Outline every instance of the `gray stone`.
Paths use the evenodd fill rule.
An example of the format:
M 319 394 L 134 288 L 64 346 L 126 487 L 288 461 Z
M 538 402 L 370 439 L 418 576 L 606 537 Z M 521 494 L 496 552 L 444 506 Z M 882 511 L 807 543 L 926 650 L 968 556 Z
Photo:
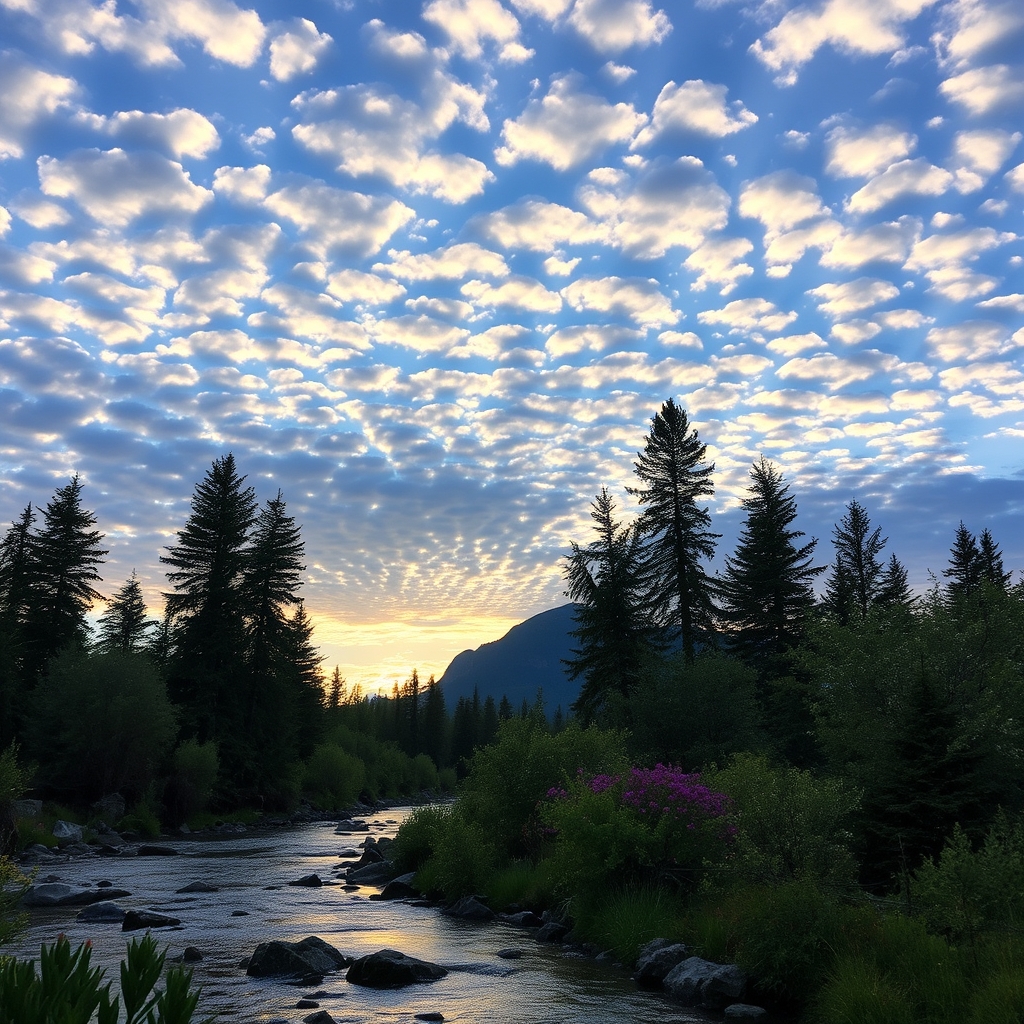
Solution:
M 123 818 L 126 810 L 125 798 L 118 793 L 112 793 L 104 796 L 92 805 L 94 811 L 111 824 Z
M 747 985 L 747 975 L 736 965 L 720 965 L 695 957 L 690 957 L 673 968 L 663 979 L 663 987 L 672 997 L 685 1005 L 717 1009 L 741 1000 Z
M 382 885 L 392 880 L 396 874 L 393 865 L 387 861 L 376 862 L 360 867 L 349 869 L 346 875 L 347 881 L 367 885 Z
M 43 907 L 60 905 L 62 901 L 74 894 L 76 890 L 72 886 L 62 883 L 45 883 L 40 885 L 32 886 L 26 893 L 22 900 L 23 905 L 29 907 Z
M 212 885 L 208 883 L 200 881 L 196 881 L 188 884 L 183 887 L 176 890 L 176 894 L 199 893 L 215 893 L 219 891 L 218 887 Z
M 495 913 L 475 896 L 465 896 L 442 912 L 448 916 L 475 921 L 491 921 L 495 918 Z
M 663 980 L 671 970 L 688 957 L 687 947 L 682 944 L 672 944 L 663 939 L 654 941 L 667 943 L 651 949 L 654 944 L 649 944 L 642 949 L 637 961 L 634 979 L 641 988 L 660 988 Z
M 546 943 L 559 943 L 565 938 L 569 931 L 567 927 L 554 921 L 551 921 L 541 927 L 538 931 L 535 937 L 537 942 Z
M 183 950 L 182 957 L 182 961 L 186 963 L 193 963 L 203 960 L 203 953 L 194 946 L 188 946 Z
M 414 1019 L 431 1022 L 443 1022 L 445 1019 L 442 1013 L 435 1011 L 427 1011 L 429 1012 L 418 1013 L 414 1015 Z
M 545 922 L 537 915 L 530 911 L 522 911 L 520 912 L 504 916 L 502 919 L 511 924 L 526 928 L 541 927 Z
M 83 838 L 83 831 L 81 826 L 73 823 L 62 820 L 57 820 L 54 824 L 52 831 L 53 836 L 57 839 L 60 845 L 76 842 L 81 842 Z
M 738 1003 L 734 1003 L 725 1007 L 724 1012 L 724 1017 L 728 1019 L 759 1019 L 767 1016 L 767 1011 L 762 1007 L 750 1004 Z
M 312 974 L 327 974 L 349 965 L 354 961 L 318 937 L 310 936 L 298 942 L 272 941 L 259 944 L 247 963 L 246 972 L 250 977 L 265 977 L 278 975 L 301 976 Z
M 304 1024 L 336 1024 L 335 1019 L 326 1010 L 319 1010 L 303 1018 Z
M 300 998 L 296 1004 L 296 1009 L 317 1009 L 321 1006 L 316 1000 L 305 998 Z
M 12 801 L 11 806 L 12 812 L 16 818 L 34 819 L 39 818 L 42 814 L 42 801 L 33 799 L 21 799 Z
M 349 969 L 345 979 L 350 983 L 371 988 L 384 989 L 398 988 L 417 983 L 435 981 L 447 975 L 447 970 L 435 964 L 417 959 L 392 949 L 384 949 L 377 952 L 357 959 Z
M 61 900 L 60 905 L 73 906 L 86 906 L 101 902 L 124 898 L 132 894 L 128 891 L 110 887 L 99 889 L 78 889 L 65 899 Z
M 306 887 L 322 887 L 323 882 L 315 872 L 287 883 L 289 886 Z
M 513 948 L 507 948 L 497 951 L 496 955 L 500 958 L 505 959 L 519 959 L 523 957 L 523 952 L 521 949 Z
M 142 857 L 151 856 L 178 856 L 178 851 L 170 847 L 150 844 L 143 844 L 138 847 L 137 851 L 137 855 Z
M 181 923 L 179 919 L 149 911 L 132 911 L 126 913 L 122 923 L 122 931 L 131 931 L 146 928 L 157 928 L 177 926 Z
M 415 875 L 414 871 L 400 876 L 387 883 L 383 888 L 380 895 L 383 900 L 402 899 L 410 899 L 420 897 L 420 893 L 412 884 Z
M 108 923 L 121 924 L 126 916 L 126 911 L 115 903 L 111 901 L 101 901 L 85 907 L 77 916 L 76 920 L 85 923 Z

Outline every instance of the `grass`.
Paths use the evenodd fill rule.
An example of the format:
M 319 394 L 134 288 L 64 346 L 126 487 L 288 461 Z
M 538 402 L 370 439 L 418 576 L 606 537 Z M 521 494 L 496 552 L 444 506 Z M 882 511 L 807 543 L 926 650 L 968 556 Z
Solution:
M 681 907 L 672 894 L 653 886 L 635 885 L 611 894 L 595 906 L 574 908 L 576 915 L 575 931 L 580 937 L 614 953 L 624 964 L 635 964 L 640 948 L 653 939 L 661 937 L 677 939 L 681 936 Z

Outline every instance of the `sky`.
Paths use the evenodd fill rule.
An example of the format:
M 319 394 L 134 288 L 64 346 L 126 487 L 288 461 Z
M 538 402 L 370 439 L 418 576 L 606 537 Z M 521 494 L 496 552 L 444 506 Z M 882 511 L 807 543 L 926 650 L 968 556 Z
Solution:
M 306 540 L 306 600 L 326 662 L 366 688 L 442 670 L 457 652 L 496 638 L 525 617 L 564 602 L 561 563 L 571 541 L 589 541 L 589 501 L 607 485 L 628 517 L 633 460 L 661 403 L 673 396 L 687 411 L 715 465 L 714 517 L 723 558 L 734 545 L 750 466 L 763 453 L 783 470 L 822 565 L 832 560 L 831 531 L 851 497 L 862 501 L 921 590 L 942 570 L 959 520 L 976 533 L 989 526 L 1013 570 L 1024 567 L 1024 13 L 1020 0 L 680 0 L 333 0 L 236 4 L 225 0 L 0 0 L 0 523 L 47 499 L 77 471 L 109 550 L 100 589 L 109 596 L 136 570 L 155 615 L 167 584 L 158 558 L 187 519 L 193 486 L 229 450 L 263 501 L 281 491 Z

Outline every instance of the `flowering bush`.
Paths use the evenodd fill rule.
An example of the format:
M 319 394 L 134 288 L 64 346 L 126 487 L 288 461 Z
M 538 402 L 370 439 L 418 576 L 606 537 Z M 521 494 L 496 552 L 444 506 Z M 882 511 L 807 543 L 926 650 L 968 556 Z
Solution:
M 600 774 L 588 777 L 581 772 L 570 786 L 550 788 L 540 814 L 555 836 L 555 853 L 564 889 L 572 893 L 605 885 L 614 876 L 618 882 L 645 881 L 668 872 L 684 883 L 695 885 L 708 865 L 722 858 L 734 833 L 726 818 L 731 806 L 727 797 L 703 784 L 699 775 L 683 773 L 679 768 L 659 764 L 651 769 L 633 768 L 623 775 Z

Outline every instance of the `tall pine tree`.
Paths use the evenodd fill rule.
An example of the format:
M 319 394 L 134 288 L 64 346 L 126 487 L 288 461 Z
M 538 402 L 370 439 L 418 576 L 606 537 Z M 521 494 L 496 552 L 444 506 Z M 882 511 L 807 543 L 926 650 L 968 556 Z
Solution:
M 976 538 L 961 521 L 956 532 L 948 567 L 942 574 L 951 581 L 947 584 L 946 593 L 952 601 L 961 601 L 969 598 L 977 592 L 981 584 L 983 569 L 982 557 L 978 547 Z
M 97 648 L 103 653 L 118 653 L 127 654 L 140 653 L 151 646 L 153 629 L 157 624 L 155 620 L 148 617 L 145 600 L 134 569 L 131 576 L 110 600 L 105 611 L 99 618 Z
M 999 546 L 994 540 L 989 529 L 985 528 L 980 535 L 979 544 L 979 552 L 981 576 L 991 586 L 1004 593 L 1008 592 L 1012 573 L 1004 571 L 1002 556 Z
M 672 639 L 679 638 L 686 660 L 693 661 L 699 643 L 710 635 L 713 614 L 712 583 L 702 562 L 713 558 L 718 535 L 711 532 L 709 509 L 698 505 L 698 500 L 713 494 L 713 464 L 706 463 L 706 447 L 689 424 L 686 413 L 669 398 L 654 417 L 643 452 L 639 452 L 634 471 L 643 486 L 629 489 L 643 507 L 639 528 L 644 537 L 644 574 L 646 582 L 646 602 L 656 621 Z
M 854 498 L 848 504 L 844 515 L 832 532 L 836 558 L 826 584 L 825 607 L 842 622 L 847 621 L 854 610 L 865 616 L 876 599 L 880 587 L 883 569 L 878 557 L 888 540 L 881 537 L 880 527 L 872 531 L 870 518 L 865 508 Z

